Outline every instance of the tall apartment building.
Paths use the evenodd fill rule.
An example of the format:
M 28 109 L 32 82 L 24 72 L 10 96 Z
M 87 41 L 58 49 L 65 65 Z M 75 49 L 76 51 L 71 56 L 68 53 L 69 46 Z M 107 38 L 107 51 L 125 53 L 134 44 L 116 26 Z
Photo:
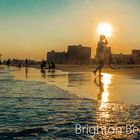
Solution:
M 89 64 L 91 60 L 91 48 L 90 47 L 86 47 L 81 45 L 70 45 L 72 46 L 68 46 L 67 57 L 66 56 L 67 60 L 67 63 L 72 64 Z
M 54 62 L 58 64 L 65 64 L 63 63 L 72 64 L 89 64 L 91 60 L 91 49 L 90 47 L 86 47 L 81 45 L 72 45 L 68 46 L 68 51 L 66 52 L 58 52 L 52 51 L 47 53 L 47 61 L 50 62 Z

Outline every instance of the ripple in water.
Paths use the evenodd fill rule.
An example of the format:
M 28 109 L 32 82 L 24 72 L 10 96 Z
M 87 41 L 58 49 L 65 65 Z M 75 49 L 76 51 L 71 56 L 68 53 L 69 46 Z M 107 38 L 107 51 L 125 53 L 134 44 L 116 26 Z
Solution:
M 97 102 L 97 101 L 84 98 L 80 98 L 75 95 L 61 89 L 55 86 L 46 84 L 42 82 L 32 81 L 27 81 L 15 80 L 11 79 L 7 72 L 7 75 L 0 79 L 0 139 L 32 139 L 36 138 L 45 139 L 93 139 L 97 140 L 110 139 L 126 139 L 130 140 L 135 138 L 140 139 L 139 135 L 114 134 L 110 135 L 109 134 L 103 135 L 95 135 L 95 137 L 90 137 L 92 136 L 84 134 L 76 135 L 75 132 L 75 125 L 78 124 L 82 126 L 94 126 L 97 124 L 108 127 L 113 126 L 119 126 L 123 127 L 127 124 L 135 125 L 136 126 L 140 126 L 140 121 L 139 117 L 140 113 L 140 106 L 112 103 L 102 103 L 101 101 Z

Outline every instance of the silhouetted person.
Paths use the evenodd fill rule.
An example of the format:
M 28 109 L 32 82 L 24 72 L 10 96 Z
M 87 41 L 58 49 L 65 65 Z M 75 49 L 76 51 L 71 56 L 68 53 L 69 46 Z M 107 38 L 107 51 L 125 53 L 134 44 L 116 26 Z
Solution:
M 51 62 L 51 69 L 55 69 L 55 63 L 53 62 Z
M 25 59 L 25 67 L 28 67 L 28 61 L 29 60 Z
M 8 68 L 10 66 L 11 62 L 10 58 L 9 60 L 8 58 L 6 65 L 7 63 Z
M 47 67 L 49 73 L 50 72 L 54 72 L 55 70 L 55 63 L 53 62 L 49 63 L 51 62 L 48 62 L 48 69 Z
M 100 66 L 96 66 L 98 67 L 92 72 L 96 75 L 96 72 L 99 71 L 99 76 L 101 76 L 101 72 L 104 65 L 104 49 L 107 45 L 108 43 L 106 37 L 104 35 L 100 35 L 100 39 L 98 43 L 98 45 L 96 51 L 96 55 L 99 65 Z
M 43 78 L 46 78 L 46 70 L 45 69 L 41 69 L 40 71 L 42 75 Z
M 18 67 L 20 70 L 21 66 L 21 62 L 19 62 Z
M 55 64 L 53 62 L 49 63 L 51 62 L 48 62 L 48 66 L 49 67 L 45 68 L 50 70 L 55 68 Z
M 42 60 L 40 66 L 41 69 L 44 69 L 46 66 L 46 61 Z
M 48 64 L 48 69 L 51 69 L 51 65 L 49 61 Z

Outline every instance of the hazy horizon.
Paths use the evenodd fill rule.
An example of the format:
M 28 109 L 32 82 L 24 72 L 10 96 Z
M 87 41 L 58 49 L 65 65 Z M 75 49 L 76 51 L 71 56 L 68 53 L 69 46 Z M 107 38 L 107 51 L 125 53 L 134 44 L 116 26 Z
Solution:
M 140 0 L 115 0 L 117 1 L 109 0 L 51 0 L 0 0 L 0 51 L 3 55 L 3 59 L 12 58 L 20 58 L 22 59 L 27 58 L 39 60 L 45 58 L 47 51 L 55 50 L 58 51 L 66 51 L 68 45 L 81 44 L 92 48 L 92 56 L 94 56 L 95 52 L 96 45 L 98 40 L 98 36 L 96 32 L 96 29 L 99 23 L 106 22 L 110 23 L 113 27 L 113 31 L 112 35 L 108 40 L 113 52 L 118 53 L 122 52 L 125 53 L 131 53 L 131 49 L 140 49 L 140 32 L 138 28 L 140 24 L 140 20 L 139 16 L 140 10 Z

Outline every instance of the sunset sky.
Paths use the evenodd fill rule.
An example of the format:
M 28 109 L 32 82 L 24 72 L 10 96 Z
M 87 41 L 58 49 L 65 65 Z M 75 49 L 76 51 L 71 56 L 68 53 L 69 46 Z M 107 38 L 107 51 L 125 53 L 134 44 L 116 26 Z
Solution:
M 0 53 L 2 53 L 4 59 L 11 58 L 19 58 L 23 59 L 26 58 L 35 59 L 39 60 L 46 57 L 46 53 L 51 50 L 62 51 L 66 51 L 68 45 L 79 44 L 86 46 L 92 47 L 92 57 L 95 53 L 95 49 L 97 45 L 98 38 L 97 29 L 98 24 L 103 22 L 107 22 L 111 24 L 113 28 L 112 36 L 108 38 L 109 44 L 112 48 L 113 53 L 131 53 L 131 49 L 140 49 L 140 0 L 0 0 Z

